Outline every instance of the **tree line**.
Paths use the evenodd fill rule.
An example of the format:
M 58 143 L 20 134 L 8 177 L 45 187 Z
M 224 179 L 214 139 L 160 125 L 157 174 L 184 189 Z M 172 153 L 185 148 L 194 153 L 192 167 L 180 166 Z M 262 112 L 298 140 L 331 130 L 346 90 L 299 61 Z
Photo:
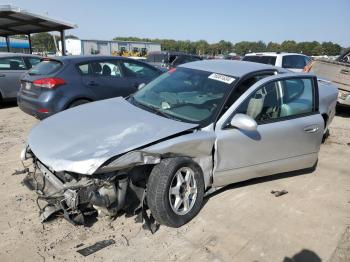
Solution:
M 323 55 L 334 56 L 340 54 L 343 48 L 338 44 L 331 42 L 323 42 L 321 43 L 316 41 L 308 42 L 298 42 L 291 40 L 286 40 L 281 43 L 271 42 L 266 43 L 262 41 L 252 42 L 254 41 L 243 41 L 235 43 L 235 44 L 229 41 L 222 40 L 217 43 L 209 43 L 205 40 L 193 41 L 186 40 L 158 39 L 131 37 L 116 37 L 112 40 L 127 41 L 143 41 L 160 43 L 162 50 L 175 51 L 180 51 L 193 54 L 202 55 L 216 55 L 234 53 L 238 55 L 244 55 L 250 52 L 277 52 L 281 51 L 286 52 L 293 52 L 302 53 L 308 55 L 318 56 Z M 52 35 L 47 33 L 32 34 L 32 41 L 33 49 L 41 52 L 44 51 L 55 51 L 55 47 Z M 69 35 L 65 38 L 77 38 L 75 35 Z M 59 36 L 55 36 L 56 41 L 60 40 Z
M 298 42 L 291 40 L 286 40 L 281 43 L 271 42 L 266 43 L 262 41 L 255 42 L 249 41 L 242 41 L 234 44 L 234 43 L 228 41 L 222 40 L 217 43 L 211 44 L 204 40 L 194 41 L 189 41 L 165 39 L 155 39 L 132 37 L 116 37 L 112 40 L 129 41 L 143 41 L 156 42 L 161 44 L 162 50 L 175 51 L 179 51 L 201 55 L 214 55 L 234 53 L 241 55 L 251 52 L 277 52 L 281 51 L 286 52 L 293 52 L 302 53 L 308 55 L 318 56 L 323 55 L 335 56 L 341 54 L 342 48 L 339 44 L 331 42 L 323 42 L 321 43 L 317 41 L 307 42 Z

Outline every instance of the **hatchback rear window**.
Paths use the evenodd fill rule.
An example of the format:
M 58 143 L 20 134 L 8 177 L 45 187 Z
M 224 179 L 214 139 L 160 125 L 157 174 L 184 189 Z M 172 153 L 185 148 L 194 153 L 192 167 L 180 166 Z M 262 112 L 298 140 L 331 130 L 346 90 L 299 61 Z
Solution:
M 43 60 L 28 72 L 30 73 L 28 74 L 35 75 L 47 75 L 52 74 L 59 70 L 63 65 L 61 62 L 54 60 Z
M 266 64 L 275 65 L 276 61 L 276 56 L 246 56 L 241 60 L 246 61 L 259 63 Z

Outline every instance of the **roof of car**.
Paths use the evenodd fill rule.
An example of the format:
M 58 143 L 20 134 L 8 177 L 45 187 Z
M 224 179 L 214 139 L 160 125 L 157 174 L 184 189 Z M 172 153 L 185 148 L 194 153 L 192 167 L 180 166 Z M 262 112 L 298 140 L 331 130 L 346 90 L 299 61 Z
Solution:
M 136 61 L 136 60 L 131 58 L 118 56 L 112 56 L 94 55 L 73 55 L 69 56 L 56 56 L 44 58 L 50 60 L 50 59 L 54 60 L 63 61 L 61 62 L 68 61 L 73 61 L 77 63 L 86 61 L 99 60 L 103 60 L 120 59 L 124 59 Z
M 305 56 L 304 54 L 298 53 L 281 52 L 258 52 L 254 53 L 249 53 L 244 56 L 262 56 L 267 55 L 272 56 L 270 55 L 277 56 L 294 55 L 298 55 Z
M 272 69 L 279 70 L 279 68 L 269 65 L 257 63 L 243 61 L 231 60 L 223 60 L 205 60 L 192 62 L 184 64 L 179 66 L 180 67 L 199 70 L 216 73 L 237 77 L 241 77 L 249 73 L 262 70 L 267 70 Z
M 10 57 L 17 56 L 21 56 L 40 57 L 36 55 L 22 53 L 6 52 L 0 52 L 0 57 Z
M 198 56 L 193 54 L 185 53 L 187 52 L 175 51 L 152 51 L 148 52 L 148 55 L 153 55 L 157 54 L 162 55 L 178 55 L 189 56 L 200 57 Z

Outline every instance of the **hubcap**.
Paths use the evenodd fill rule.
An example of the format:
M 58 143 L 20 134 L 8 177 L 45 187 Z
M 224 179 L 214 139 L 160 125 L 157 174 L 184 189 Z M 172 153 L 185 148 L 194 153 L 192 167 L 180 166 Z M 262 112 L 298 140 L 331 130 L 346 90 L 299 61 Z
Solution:
M 188 213 L 193 207 L 196 200 L 197 194 L 197 187 L 196 182 L 194 177 L 194 173 L 192 169 L 188 167 L 184 167 L 179 169 L 174 176 L 170 185 L 169 192 L 169 199 L 170 205 L 172 209 L 176 214 L 180 215 L 184 215 Z

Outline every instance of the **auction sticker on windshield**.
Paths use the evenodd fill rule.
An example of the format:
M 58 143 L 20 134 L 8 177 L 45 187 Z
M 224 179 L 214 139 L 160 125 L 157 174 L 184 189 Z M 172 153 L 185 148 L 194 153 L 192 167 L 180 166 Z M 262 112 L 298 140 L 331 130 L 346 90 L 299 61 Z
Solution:
M 219 74 L 215 73 L 213 73 L 207 78 L 223 82 L 229 84 L 233 83 L 235 80 L 235 78 Z

